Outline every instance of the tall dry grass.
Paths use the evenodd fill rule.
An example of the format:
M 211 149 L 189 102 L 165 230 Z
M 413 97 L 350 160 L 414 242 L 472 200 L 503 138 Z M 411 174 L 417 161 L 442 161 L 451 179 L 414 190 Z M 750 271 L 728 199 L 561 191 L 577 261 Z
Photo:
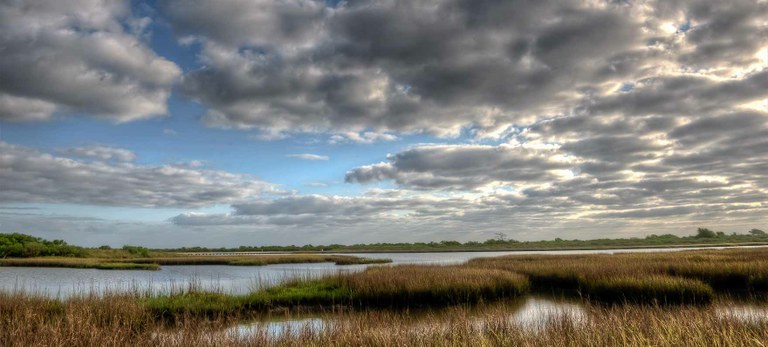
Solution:
M 0 344 L 5 347 L 20 346 L 355 346 L 681 346 L 762 346 L 768 339 L 768 319 L 744 321 L 721 315 L 710 306 L 677 306 L 671 307 L 642 305 L 600 306 L 585 305 L 583 316 L 567 315 L 544 317 L 535 326 L 513 319 L 507 305 L 489 306 L 480 312 L 462 306 L 415 315 L 408 311 L 381 310 L 343 313 L 331 316 L 321 328 L 309 326 L 276 334 L 265 326 L 258 325 L 247 334 L 239 334 L 231 328 L 238 317 L 199 318 L 190 316 L 170 324 L 159 321 L 132 296 L 83 297 L 61 302 L 19 294 L 0 294 Z
M 674 287 L 679 288 L 681 292 L 705 294 L 708 290 L 701 288 L 701 282 L 722 294 L 758 297 L 766 295 L 768 285 L 768 249 L 759 249 L 739 249 L 694 251 L 659 253 L 633 253 L 586 255 L 509 256 L 494 258 L 482 258 L 470 260 L 465 266 L 492 269 L 498 269 L 525 274 L 529 279 L 535 292 L 565 291 L 579 295 L 589 295 L 592 289 L 605 287 L 605 283 L 615 282 L 619 279 L 633 279 L 617 287 L 616 295 L 600 295 L 600 297 L 617 297 L 621 295 L 628 296 L 629 291 L 637 293 L 644 288 L 650 291 L 662 292 L 670 287 L 670 281 L 677 283 Z M 669 280 L 671 276 L 678 280 Z

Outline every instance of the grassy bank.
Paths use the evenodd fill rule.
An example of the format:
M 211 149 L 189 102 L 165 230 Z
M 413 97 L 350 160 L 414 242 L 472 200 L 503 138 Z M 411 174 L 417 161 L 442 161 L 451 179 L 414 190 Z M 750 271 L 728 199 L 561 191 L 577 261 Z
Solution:
M 396 266 L 372 268 L 359 273 L 334 275 L 319 279 L 301 280 L 244 295 L 233 295 L 192 291 L 168 296 L 160 296 L 147 299 L 147 307 L 159 316 L 172 319 L 191 315 L 212 317 L 243 314 L 289 308 L 328 310 L 340 307 L 367 308 L 442 307 L 458 304 L 470 304 L 520 296 L 528 293 L 528 282 L 525 276 L 499 270 L 438 266 Z
M 226 256 L 182 256 L 170 254 L 159 254 L 153 257 L 132 258 L 128 257 L 105 257 L 101 258 L 89 257 L 45 257 L 23 258 L 10 258 L 0 259 L 0 266 L 27 267 L 50 267 L 106 269 L 121 270 L 157 270 L 163 265 L 221 265 L 244 266 L 259 266 L 275 264 L 314 263 L 330 262 L 340 265 L 367 264 L 378 264 L 392 262 L 388 259 L 376 259 L 337 255 L 288 254 L 282 255 Z

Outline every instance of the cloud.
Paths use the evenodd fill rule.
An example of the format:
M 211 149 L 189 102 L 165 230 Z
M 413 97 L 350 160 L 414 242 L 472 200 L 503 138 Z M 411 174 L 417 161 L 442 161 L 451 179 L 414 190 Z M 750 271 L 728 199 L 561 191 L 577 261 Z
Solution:
M 504 145 L 419 145 L 387 156 L 387 161 L 358 167 L 347 172 L 346 181 L 352 183 L 391 181 L 401 190 L 429 191 L 438 196 L 446 194 L 484 194 L 483 198 L 468 203 L 462 221 L 473 215 L 499 219 L 504 214 L 529 218 L 561 218 L 599 224 L 599 220 L 643 224 L 651 220 L 674 216 L 681 221 L 708 220 L 719 217 L 722 223 L 759 216 L 768 206 L 768 112 L 735 110 L 729 112 L 675 117 L 670 120 L 653 115 L 625 118 L 607 114 L 563 117 L 538 123 L 522 129 Z
M 275 191 L 273 186 L 250 176 L 174 165 L 148 166 L 127 163 L 87 162 L 55 156 L 32 149 L 0 142 L 0 186 L 4 187 L 0 193 L 0 203 L 62 203 L 92 205 L 150 207 L 200 207 L 244 201 L 257 197 L 263 192 Z M 103 152 L 92 152 L 96 155 L 108 155 Z
M 329 143 L 334 144 L 349 142 L 353 143 L 364 144 L 370 144 L 375 142 L 386 141 L 394 141 L 399 140 L 399 137 L 391 134 L 383 133 L 379 133 L 367 131 L 359 133 L 355 132 L 348 132 L 337 134 L 332 135 L 329 140 Z
M 136 159 L 136 155 L 131 151 L 126 149 L 103 146 L 90 146 L 86 147 L 77 147 L 64 149 L 57 151 L 66 155 L 80 157 L 89 157 L 104 161 L 113 160 L 125 162 L 131 162 Z
M 286 157 L 313 161 L 325 161 L 330 160 L 328 156 L 305 153 L 303 154 L 290 154 Z
M 233 212 L 229 214 L 204 214 L 191 212 L 178 215 L 172 218 L 171 222 L 177 225 L 192 226 L 219 225 L 242 225 L 309 226 L 357 225 L 371 223 L 377 224 L 383 222 L 407 222 L 411 220 L 416 223 L 420 223 L 437 218 L 442 218 L 468 210 L 470 206 L 468 199 L 440 198 L 423 195 L 412 195 L 405 197 L 374 195 L 354 197 L 314 195 L 294 196 L 271 200 L 265 200 L 232 205 Z
M 412 148 L 388 157 L 388 162 L 359 167 L 347 172 L 345 180 L 351 182 L 367 183 L 372 181 L 393 180 L 401 186 L 420 189 L 472 189 L 499 182 L 539 182 L 554 178 L 558 170 L 566 170 L 574 166 L 567 158 L 559 157 L 555 151 L 537 151 L 518 146 L 503 145 L 497 146 L 475 145 L 425 145 Z
M 132 15 L 128 1 L 77 0 L 64 3 L 58 1 L 4 2 L 0 7 L 0 51 L 0 120 L 13 121 L 37 121 L 49 119 L 56 113 L 75 114 L 86 114 L 119 122 L 124 122 L 161 115 L 167 112 L 166 101 L 170 94 L 172 85 L 182 73 L 174 63 L 155 54 L 141 39 L 143 29 L 150 18 L 137 18 Z M 134 30 L 126 30 L 133 25 Z
M 491 2 L 440 0 L 428 4 L 394 0 L 342 2 L 334 7 L 315 0 L 234 2 L 166 0 L 163 7 L 173 26 L 183 34 L 195 37 L 202 45 L 201 59 L 205 66 L 183 76 L 183 93 L 209 107 L 205 118 L 208 125 L 232 128 L 256 128 L 269 133 L 298 132 L 331 132 L 332 142 L 369 140 L 341 134 L 427 132 L 440 136 L 457 136 L 469 128 L 477 137 L 500 137 L 513 125 L 528 124 L 556 115 L 611 113 L 629 117 L 649 115 L 677 116 L 728 110 L 742 103 L 766 97 L 764 65 L 756 54 L 765 48 L 760 38 L 768 32 L 763 20 L 768 13 L 768 4 L 746 0 L 727 5 L 714 1 L 589 2 L 585 1 Z M 619 86 L 631 86 L 626 93 L 617 93 Z

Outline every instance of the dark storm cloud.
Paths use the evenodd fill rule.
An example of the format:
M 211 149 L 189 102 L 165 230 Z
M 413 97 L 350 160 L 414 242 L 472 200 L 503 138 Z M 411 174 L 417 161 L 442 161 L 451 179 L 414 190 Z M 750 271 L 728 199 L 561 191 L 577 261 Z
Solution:
M 756 52 L 765 47 L 758 38 L 766 32 L 766 4 L 742 0 L 732 6 L 712 1 L 622 3 L 567 1 L 484 1 L 442 0 L 426 2 L 396 1 L 350 1 L 333 8 L 313 0 L 220 3 L 208 0 L 167 0 L 163 9 L 180 33 L 194 35 L 203 43 L 203 68 L 185 75 L 183 86 L 184 93 L 208 106 L 207 123 L 216 126 L 260 129 L 270 134 L 291 131 L 384 131 L 409 132 L 425 130 L 440 135 L 457 135 L 463 127 L 475 127 L 479 136 L 494 136 L 512 124 L 549 114 L 568 114 L 574 111 L 619 112 L 627 116 L 658 114 L 669 116 L 726 109 L 736 103 L 765 97 L 765 73 L 754 73 L 748 77 L 732 79 L 734 70 L 761 63 Z M 615 96 L 608 85 L 629 82 L 638 90 Z M 711 68 L 715 77 L 687 73 Z
M 172 22 L 184 33 L 199 35 L 204 44 L 203 57 L 206 67 L 185 76 L 183 86 L 186 93 L 209 107 L 208 123 L 221 126 L 256 127 L 266 131 L 327 131 L 371 129 L 397 131 L 427 130 L 439 134 L 456 134 L 461 127 L 473 124 L 491 130 L 505 126 L 537 109 L 556 107 L 576 97 L 571 90 L 606 81 L 596 73 L 616 53 L 644 45 L 639 35 L 641 27 L 621 5 L 588 5 L 577 2 L 507 2 L 435 1 L 431 3 L 399 1 L 353 1 L 330 9 L 311 1 L 290 1 L 246 6 L 238 2 L 221 4 L 205 1 L 167 1 L 165 9 Z
M 0 120 L 20 121 L 47 120 L 54 112 L 83 113 L 122 122 L 165 114 L 171 87 L 181 72 L 175 64 L 155 54 L 140 38 L 141 32 L 149 19 L 132 17 L 128 1 L 98 1 L 94 0 L 60 1 L 35 0 L 31 1 L 5 1 L 0 4 L 0 89 Z M 130 26 L 139 32 L 128 31 Z

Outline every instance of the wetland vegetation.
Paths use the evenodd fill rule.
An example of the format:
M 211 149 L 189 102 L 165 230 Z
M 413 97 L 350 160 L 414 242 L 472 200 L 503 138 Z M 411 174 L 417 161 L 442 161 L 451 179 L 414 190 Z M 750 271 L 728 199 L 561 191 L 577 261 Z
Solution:
M 766 309 L 767 248 L 648 253 L 512 256 L 474 259 L 459 265 L 379 265 L 357 272 L 338 273 L 318 278 L 300 279 L 241 295 L 210 292 L 191 287 L 165 295 L 141 293 L 94 295 L 85 294 L 65 299 L 52 299 L 21 292 L 0 294 L 0 342 L 5 346 L 40 345 L 39 336 L 49 336 L 44 345 L 94 345 L 243 346 L 274 345 L 285 346 L 366 345 L 389 346 L 412 345 L 446 346 L 451 345 L 525 345 L 540 346 L 563 345 L 671 345 L 684 339 L 688 345 L 753 345 L 768 338 L 768 315 Z M 564 298 L 582 307 L 580 314 L 543 318 L 535 331 L 510 317 L 507 306 L 531 295 Z M 266 316 L 291 317 L 298 313 L 324 314 L 322 328 L 309 326 L 276 336 L 257 326 L 254 333 L 244 336 L 232 333 L 232 326 Z M 719 313 L 717 307 L 731 307 L 735 303 L 754 308 L 760 313 L 748 320 Z

